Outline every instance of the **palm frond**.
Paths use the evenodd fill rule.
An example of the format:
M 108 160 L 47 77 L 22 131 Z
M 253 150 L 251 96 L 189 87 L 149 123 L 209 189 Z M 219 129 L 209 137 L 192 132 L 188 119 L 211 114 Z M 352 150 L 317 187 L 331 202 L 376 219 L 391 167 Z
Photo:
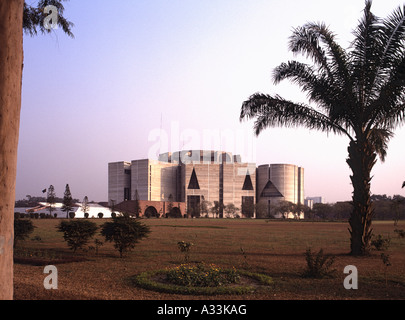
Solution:
M 348 103 L 347 92 L 340 87 L 331 82 L 329 78 L 324 74 L 318 74 L 313 67 L 303 63 L 295 61 L 290 61 L 282 64 L 273 70 L 273 75 L 274 83 L 277 84 L 284 79 L 288 79 L 299 86 L 307 95 L 310 103 L 313 102 L 327 115 L 333 122 L 345 127 L 347 129 L 351 127 L 353 123 L 352 104 Z
M 380 122 L 384 127 L 392 129 L 404 123 L 405 123 L 405 93 L 404 93 L 400 96 L 402 96 L 401 102 L 391 107 L 388 112 L 385 113 L 384 116 L 381 116 L 381 120 Z
M 273 74 L 273 79 L 275 84 L 277 84 L 283 80 L 288 79 L 299 86 L 303 92 L 307 93 L 309 100 L 317 103 L 321 105 L 321 106 L 328 105 L 332 98 L 328 94 L 330 90 L 331 85 L 326 78 L 318 75 L 314 69 L 310 66 L 306 64 L 300 62 L 294 61 L 290 61 L 286 63 L 283 63 L 274 69 Z
M 375 76 L 375 71 L 378 65 L 378 54 L 380 43 L 379 44 L 380 22 L 382 21 L 371 12 L 371 7 L 372 1 L 367 0 L 363 17 L 359 22 L 358 26 L 353 32 L 355 39 L 352 43 L 353 50 L 350 53 L 351 59 L 350 63 L 351 67 L 351 72 L 355 94 L 356 94 L 358 103 L 360 107 L 358 111 L 363 112 L 368 100 L 372 98 L 373 93 L 372 89 Z
M 289 39 L 289 50 L 295 54 L 301 54 L 312 60 L 317 65 L 327 70 L 329 67 L 326 58 L 326 54 L 319 42 L 319 32 L 316 32 L 313 28 L 308 25 L 304 25 L 304 26 L 293 29 L 293 33 Z
M 398 64 L 402 59 L 404 54 L 405 28 L 405 4 L 403 7 L 399 7 L 389 16 L 385 19 L 383 19 L 383 26 L 381 35 L 380 39 L 381 39 L 383 45 L 383 49 L 381 59 L 381 66 L 386 69 L 389 70 L 394 66 Z
M 404 58 L 405 54 L 405 7 L 399 7 L 387 18 L 382 20 L 382 22 L 379 26 L 380 32 L 374 36 L 377 38 L 376 42 L 380 45 L 374 49 L 374 53 L 376 64 L 373 81 L 370 93 L 367 114 L 372 119 L 376 118 L 376 112 L 384 113 L 403 99 L 403 94 L 405 83 L 405 62 Z
M 64 33 L 73 38 L 75 38 L 71 30 L 74 24 L 66 19 L 63 14 L 64 12 L 64 7 L 61 1 L 68 1 L 66 0 L 39 0 L 36 7 L 30 5 L 24 2 L 23 17 L 23 29 L 26 34 L 33 36 L 37 35 L 39 29 L 42 34 L 49 33 L 53 30 L 49 29 L 46 29 L 44 25 L 44 20 L 47 16 L 44 12 L 44 8 L 49 5 L 55 6 L 58 11 L 58 25 L 64 32 Z
M 368 129 L 375 125 L 382 125 L 385 127 L 392 128 L 405 120 L 405 54 L 399 65 L 393 69 L 384 84 L 379 89 L 378 98 L 373 101 L 368 108 L 365 118 L 369 119 Z
M 394 136 L 393 132 L 387 129 L 374 128 L 370 131 L 369 136 L 369 140 L 374 149 L 374 150 L 379 157 L 382 162 L 384 162 L 387 154 L 388 144 L 389 140 Z
M 405 103 L 405 5 L 402 7 L 398 7 L 388 18 L 384 19 L 381 28 L 382 31 L 379 36 L 381 44 L 381 55 L 376 77 L 374 81 L 375 91 L 378 92 L 374 100 L 370 103 L 367 117 L 371 119 L 370 124 L 379 124 L 383 122 L 385 127 L 391 127 L 404 121 L 405 116 L 403 106 Z
M 300 53 L 315 62 L 313 66 L 301 65 L 297 62 L 284 64 L 274 70 L 274 80 L 276 84 L 283 79 L 288 78 L 299 85 L 303 91 L 306 91 L 310 102 L 316 102 L 319 107 L 335 121 L 342 125 L 345 123 L 346 130 L 352 127 L 358 116 L 353 110 L 357 100 L 353 93 L 353 87 L 349 71 L 349 62 L 347 52 L 335 41 L 335 34 L 329 30 L 327 26 L 323 23 L 318 23 L 310 22 L 299 28 L 294 29 L 293 34 L 290 38 L 289 45 L 290 50 L 296 54 Z
M 319 69 L 328 75 L 328 77 L 331 82 L 335 79 L 342 81 L 346 81 L 349 79 L 348 74 L 346 51 L 335 41 L 335 35 L 327 27 L 324 23 L 318 23 L 310 22 L 301 27 L 294 29 L 289 41 L 289 48 L 293 53 L 305 55 L 309 58 L 311 58 L 314 63 L 319 66 Z
M 255 118 L 254 127 L 256 135 L 259 135 L 266 127 L 297 127 L 301 126 L 313 130 L 343 134 L 350 136 L 346 130 L 337 124 L 331 121 L 327 115 L 317 111 L 310 107 L 303 104 L 298 104 L 284 99 L 277 95 L 273 97 L 269 95 L 260 93 L 256 93 L 243 103 L 240 116 L 240 120 L 246 119 Z

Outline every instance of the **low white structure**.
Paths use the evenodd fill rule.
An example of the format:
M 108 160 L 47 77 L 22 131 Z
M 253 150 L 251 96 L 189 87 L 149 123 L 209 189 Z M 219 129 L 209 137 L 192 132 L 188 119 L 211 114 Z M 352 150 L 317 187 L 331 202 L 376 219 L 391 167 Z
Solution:
M 111 218 L 111 210 L 108 208 L 95 203 L 88 203 L 88 210 L 89 218 L 98 218 L 99 213 L 103 213 L 103 218 Z M 45 202 L 40 202 L 38 206 L 31 208 L 15 208 L 14 212 L 27 213 L 32 212 L 41 214 L 42 213 L 49 214 L 49 204 Z M 56 203 L 51 206 L 55 209 L 52 212 L 52 217 L 55 213 L 58 218 L 67 218 L 67 212 L 62 211 L 63 203 Z M 84 218 L 84 212 L 82 209 L 82 203 L 75 203 L 71 211 L 75 213 L 75 218 Z

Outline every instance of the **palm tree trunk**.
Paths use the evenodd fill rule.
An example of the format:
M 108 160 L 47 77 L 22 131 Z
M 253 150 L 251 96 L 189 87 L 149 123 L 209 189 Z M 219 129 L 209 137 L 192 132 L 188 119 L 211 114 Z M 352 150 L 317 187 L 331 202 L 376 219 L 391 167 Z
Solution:
M 23 10 L 24 0 L 2 0 L 0 3 L 0 198 L 0 300 L 8 300 L 13 299 L 13 245 L 15 186 L 17 159 L 17 148 L 18 144 L 21 98 L 22 67 L 23 59 Z
M 352 199 L 353 209 L 349 221 L 350 226 L 349 230 L 351 237 L 351 254 L 356 256 L 365 255 L 369 253 L 372 230 L 371 226 L 372 222 L 373 211 L 370 194 L 370 183 L 371 179 L 370 175 L 373 167 L 376 162 L 376 155 L 367 140 L 362 139 L 355 141 L 351 141 L 348 148 L 349 158 L 346 160 L 354 175 L 350 176 L 353 187 L 353 194 Z

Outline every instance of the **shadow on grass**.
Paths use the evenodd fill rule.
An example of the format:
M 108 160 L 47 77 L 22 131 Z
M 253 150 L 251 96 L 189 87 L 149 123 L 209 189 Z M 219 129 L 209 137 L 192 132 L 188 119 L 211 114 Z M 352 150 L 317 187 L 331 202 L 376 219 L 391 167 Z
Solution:
M 48 249 L 17 248 L 14 252 L 14 263 L 19 264 L 23 264 L 36 266 L 40 266 L 60 264 L 76 262 L 80 262 L 89 261 L 90 259 L 77 255 L 73 255 L 60 250 Z

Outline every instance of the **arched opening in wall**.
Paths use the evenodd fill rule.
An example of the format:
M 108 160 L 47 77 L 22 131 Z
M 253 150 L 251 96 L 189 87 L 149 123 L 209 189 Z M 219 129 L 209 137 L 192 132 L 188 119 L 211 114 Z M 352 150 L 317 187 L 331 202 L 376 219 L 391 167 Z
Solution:
M 181 210 L 177 207 L 173 207 L 169 213 L 168 212 L 168 217 L 171 218 L 180 218 L 182 217 Z
M 241 212 L 244 217 L 251 218 L 254 216 L 254 197 L 252 196 L 242 196 L 242 208 Z
M 201 199 L 200 195 L 188 195 L 187 198 L 187 213 L 192 217 L 200 217 L 200 203 Z
M 147 207 L 145 211 L 144 216 L 148 218 L 159 218 L 159 216 L 158 212 L 155 207 L 151 206 Z

